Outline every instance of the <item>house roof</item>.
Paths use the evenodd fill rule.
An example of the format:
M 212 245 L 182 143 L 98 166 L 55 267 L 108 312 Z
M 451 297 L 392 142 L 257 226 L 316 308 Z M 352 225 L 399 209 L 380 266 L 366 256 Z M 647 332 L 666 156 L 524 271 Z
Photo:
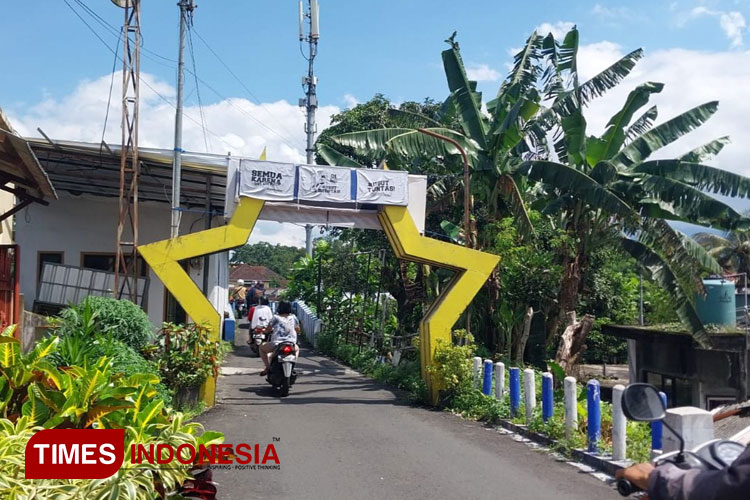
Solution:
M 24 206 L 32 202 L 47 203 L 44 199 L 56 198 L 57 196 L 48 176 L 29 147 L 28 143 L 18 136 L 7 118 L 0 108 L 0 189 L 13 193 L 19 201 L 18 206 Z
M 714 432 L 716 438 L 738 440 L 746 444 L 750 444 L 750 401 L 737 404 L 729 405 L 718 408 L 712 412 L 714 416 Z
M 283 283 L 288 282 L 283 277 L 274 271 L 264 266 L 254 266 L 242 263 L 232 268 L 229 278 L 231 282 L 242 278 L 245 282 L 252 281 L 272 282 Z
M 27 138 L 22 140 L 47 172 L 56 189 L 78 195 L 83 194 L 118 198 L 119 190 L 121 155 L 119 145 L 99 144 L 49 139 Z M 227 155 L 221 155 L 185 152 L 182 157 L 181 194 L 181 206 L 205 208 L 209 201 L 211 209 L 223 211 L 226 186 Z M 171 203 L 171 186 L 173 154 L 172 150 L 139 147 L 140 174 L 139 179 L 139 200 L 166 203 Z

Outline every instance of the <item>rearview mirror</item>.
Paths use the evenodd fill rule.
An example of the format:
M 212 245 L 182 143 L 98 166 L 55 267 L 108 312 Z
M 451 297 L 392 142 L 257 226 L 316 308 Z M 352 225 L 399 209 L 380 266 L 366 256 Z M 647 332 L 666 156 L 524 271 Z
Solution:
M 653 385 L 642 383 L 635 383 L 628 386 L 623 393 L 622 400 L 622 407 L 625 415 L 629 420 L 648 422 L 659 421 L 664 418 L 666 409 L 658 391 Z

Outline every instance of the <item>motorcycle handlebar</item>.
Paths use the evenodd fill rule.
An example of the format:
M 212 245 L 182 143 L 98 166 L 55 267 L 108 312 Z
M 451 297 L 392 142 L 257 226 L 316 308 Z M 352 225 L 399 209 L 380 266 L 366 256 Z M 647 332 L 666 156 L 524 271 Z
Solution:
M 616 484 L 617 490 L 619 494 L 625 497 L 642 490 L 636 486 L 626 479 L 617 479 Z

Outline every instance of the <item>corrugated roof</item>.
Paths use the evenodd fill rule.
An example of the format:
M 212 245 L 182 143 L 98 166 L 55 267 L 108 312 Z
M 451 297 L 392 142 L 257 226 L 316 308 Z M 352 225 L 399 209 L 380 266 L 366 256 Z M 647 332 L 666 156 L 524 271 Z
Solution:
M 28 143 L 16 134 L 8 119 L 0 108 L 0 178 L 0 186 L 4 186 L 4 190 L 11 192 L 18 198 L 19 203 L 32 201 L 41 202 L 46 198 L 56 198 L 57 196 L 52 184 L 46 173 L 29 147 Z
M 254 266 L 242 263 L 231 269 L 229 278 L 231 282 L 242 278 L 245 282 L 256 281 L 285 283 L 287 281 L 280 275 L 274 271 L 264 266 Z

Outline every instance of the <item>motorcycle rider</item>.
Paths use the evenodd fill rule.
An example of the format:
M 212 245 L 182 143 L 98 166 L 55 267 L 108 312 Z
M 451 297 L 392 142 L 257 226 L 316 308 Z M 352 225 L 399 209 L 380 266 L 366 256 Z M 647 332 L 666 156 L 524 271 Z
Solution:
M 626 479 L 639 488 L 648 492 L 649 500 L 747 500 L 750 496 L 750 448 L 747 448 L 730 466 L 720 470 L 704 471 L 696 469 L 686 470 L 669 463 L 656 467 L 648 463 L 642 463 L 617 471 L 616 477 Z
M 249 314 L 250 326 L 251 331 L 253 331 L 257 328 L 261 328 L 265 329 L 270 323 L 274 316 L 272 309 L 269 305 L 269 301 L 267 297 L 262 297 L 260 300 L 260 305 L 254 306 Z
M 291 304 L 286 301 L 281 301 L 278 305 L 277 315 L 275 315 L 266 329 L 266 332 L 273 332 L 270 341 L 261 345 L 259 351 L 265 367 L 259 376 L 264 376 L 268 374 L 270 369 L 271 357 L 279 344 L 287 342 L 295 344 L 295 355 L 298 355 L 299 349 L 297 342 L 297 335 L 300 331 L 299 319 L 292 312 Z M 255 314 L 257 315 L 257 309 Z
M 244 279 L 238 279 L 237 284 L 234 288 L 232 293 L 233 305 L 234 305 L 236 314 L 240 315 L 242 311 L 242 304 L 246 302 L 247 289 L 244 285 Z

